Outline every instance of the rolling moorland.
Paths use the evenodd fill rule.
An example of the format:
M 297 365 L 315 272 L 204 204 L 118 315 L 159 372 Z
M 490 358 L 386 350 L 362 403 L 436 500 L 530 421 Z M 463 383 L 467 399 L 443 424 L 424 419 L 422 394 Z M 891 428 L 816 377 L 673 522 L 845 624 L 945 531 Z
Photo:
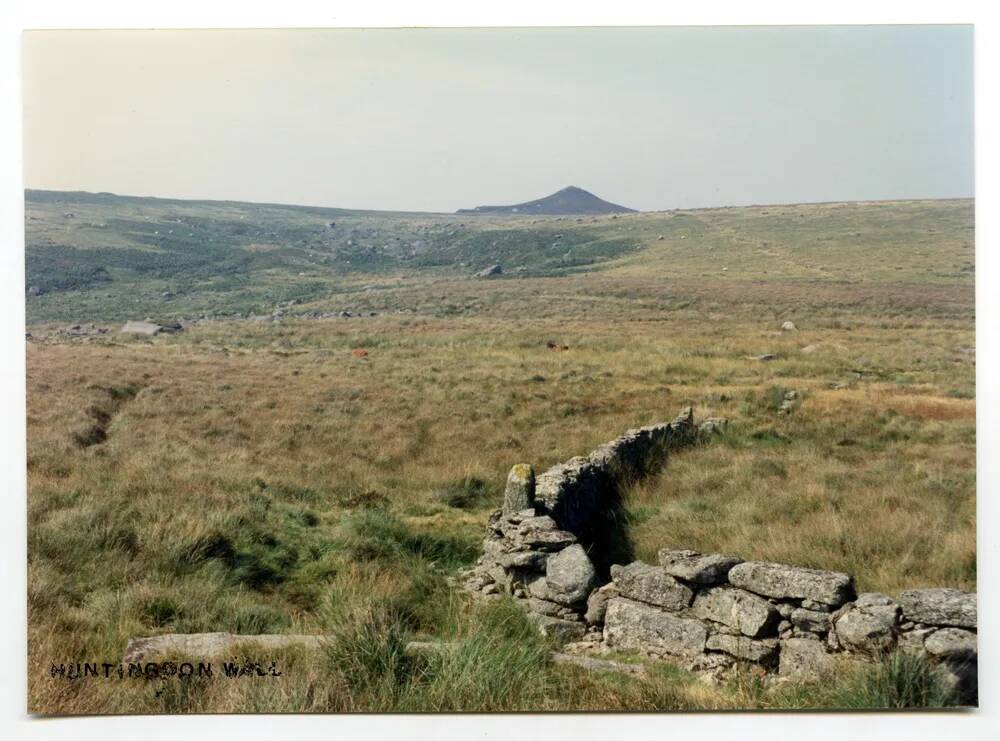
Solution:
M 677 709 L 904 706 L 943 703 L 931 679 L 911 681 L 917 669 L 885 664 L 819 685 L 766 686 L 750 672 L 713 686 L 667 664 L 651 664 L 646 678 L 594 674 L 549 662 L 547 644 L 510 603 L 475 604 L 449 586 L 448 577 L 478 557 L 486 519 L 499 503 L 507 470 L 522 460 L 541 470 L 639 425 L 670 419 L 684 406 L 731 422 L 716 440 L 674 455 L 663 473 L 628 492 L 629 521 L 638 557 L 654 563 L 658 547 L 689 548 L 852 572 L 861 591 L 942 585 L 975 590 L 975 498 L 974 205 L 972 201 L 841 203 L 591 215 L 412 214 L 30 191 L 26 195 L 28 364 L 29 709 L 57 713 L 259 711 Z M 315 633 L 334 637 L 326 653 L 278 652 L 283 677 L 265 681 L 73 681 L 49 676 L 51 662 L 118 661 L 129 638 L 162 632 Z M 440 656 L 408 657 L 401 648 L 410 639 L 456 640 L 458 649 Z M 144 337 L 117 333 L 127 319 L 183 324 L 179 333 Z M 504 269 L 495 279 L 473 277 L 495 263 Z

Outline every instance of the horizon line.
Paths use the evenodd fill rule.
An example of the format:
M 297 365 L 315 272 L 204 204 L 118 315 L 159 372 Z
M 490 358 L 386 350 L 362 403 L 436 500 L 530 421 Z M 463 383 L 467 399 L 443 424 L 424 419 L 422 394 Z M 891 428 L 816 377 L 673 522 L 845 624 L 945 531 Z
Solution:
M 275 201 L 262 201 L 216 198 L 182 197 L 126 194 L 109 191 L 65 190 L 45 188 L 32 188 L 25 186 L 23 190 L 26 195 L 30 192 L 72 194 L 167 201 L 226 204 L 245 204 L 259 206 L 307 208 L 366 213 L 399 214 L 421 214 L 439 216 L 490 216 L 523 217 L 527 216 L 546 217 L 572 216 L 577 214 L 545 214 L 490 212 L 477 212 L 473 210 L 435 211 L 396 209 L 361 208 Z M 631 214 L 650 214 L 725 209 L 811 205 L 901 203 L 905 202 L 975 200 L 975 194 L 967 196 L 920 197 L 799 201 L 785 201 L 699 206 L 683 208 L 673 207 L 651 210 L 633 209 Z M 621 217 L 631 215 L 627 213 L 616 213 Z M 581 214 L 592 216 L 607 214 Z M 590 191 L 586 191 L 597 197 L 602 198 Z

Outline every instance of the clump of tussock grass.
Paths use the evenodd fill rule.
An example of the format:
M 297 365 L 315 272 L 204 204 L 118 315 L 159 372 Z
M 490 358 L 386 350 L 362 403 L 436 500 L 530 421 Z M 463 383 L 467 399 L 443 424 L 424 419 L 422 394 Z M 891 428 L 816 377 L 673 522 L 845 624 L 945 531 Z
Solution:
M 449 507 L 461 509 L 471 509 L 496 503 L 501 493 L 500 487 L 494 482 L 489 482 L 481 478 L 473 476 L 465 476 L 448 482 L 436 490 L 433 495 L 433 499 Z
M 834 684 L 829 693 L 826 705 L 837 708 L 850 709 L 878 709 L 937 708 L 950 707 L 960 704 L 961 699 L 953 687 L 949 687 L 940 669 L 919 655 L 901 651 L 894 653 L 876 665 L 864 668 Z
M 345 525 L 346 533 L 340 545 L 354 558 L 363 561 L 402 561 L 416 557 L 441 566 L 454 568 L 469 564 L 478 554 L 478 546 L 473 538 L 463 539 L 431 533 L 415 531 L 405 525 L 397 516 L 385 510 L 361 510 L 346 518 Z
M 334 631 L 327 652 L 330 668 L 345 691 L 338 699 L 340 709 L 371 712 L 458 711 L 485 712 L 536 708 L 545 705 L 555 686 L 548 676 L 550 644 L 538 634 L 520 609 L 506 601 L 471 609 L 457 616 L 456 634 L 440 650 L 408 654 L 405 648 L 412 635 L 393 609 L 385 605 L 370 605 L 345 617 Z
M 748 706 L 793 709 L 817 707 L 847 710 L 875 710 L 928 709 L 954 707 L 962 704 L 962 697 L 944 676 L 940 668 L 918 654 L 898 650 L 874 664 L 861 664 L 828 673 L 820 681 L 803 683 L 790 683 L 770 691 L 765 690 L 758 677 L 743 678 L 734 682 L 733 690 Z

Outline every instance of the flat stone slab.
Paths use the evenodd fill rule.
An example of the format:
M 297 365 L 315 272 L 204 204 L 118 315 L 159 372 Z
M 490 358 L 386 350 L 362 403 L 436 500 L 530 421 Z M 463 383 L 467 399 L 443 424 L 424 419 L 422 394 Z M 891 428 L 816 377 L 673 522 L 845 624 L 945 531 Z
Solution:
M 631 650 L 650 651 L 654 653 L 678 656 L 695 656 L 704 652 L 707 633 L 705 626 L 698 620 L 680 617 L 648 605 L 621 597 L 610 599 L 606 610 L 603 636 L 608 646 Z
M 710 554 L 706 555 L 690 550 L 683 550 L 661 549 L 658 553 L 658 563 L 670 575 L 683 580 L 705 585 L 712 585 L 724 582 L 731 568 L 743 561 L 739 557 L 720 554 Z
M 552 657 L 553 662 L 557 664 L 576 666 L 593 672 L 614 672 L 638 676 L 646 676 L 646 668 L 642 665 L 577 655 L 558 652 L 553 652 Z
M 638 601 L 672 610 L 679 610 L 687 607 L 691 604 L 694 594 L 692 590 L 668 574 L 661 568 L 638 562 L 634 562 L 619 569 L 615 569 L 612 578 L 622 596 Z
M 277 634 L 243 635 L 222 632 L 213 633 L 183 634 L 166 634 L 158 636 L 129 639 L 122 661 L 134 663 L 145 660 L 153 660 L 170 656 L 186 656 L 196 658 L 205 658 L 218 656 L 241 649 L 269 650 L 282 649 L 294 646 L 300 646 L 310 649 L 320 649 L 328 639 L 325 635 Z
M 778 657 L 778 639 L 771 639 L 755 640 L 745 636 L 733 636 L 722 634 L 715 634 L 707 638 L 706 649 L 716 651 L 721 651 L 742 660 L 768 665 L 773 664 Z
M 977 611 L 976 594 L 947 588 L 908 589 L 900 593 L 898 601 L 905 619 L 913 622 L 939 626 L 948 626 L 970 628 L 977 628 Z
M 733 585 L 764 596 L 782 599 L 807 599 L 833 606 L 838 606 L 848 601 L 854 597 L 853 577 L 845 573 L 812 569 L 767 562 L 751 561 L 738 564 L 729 571 L 728 580 Z
M 496 562 L 506 569 L 520 568 L 539 571 L 544 570 L 546 562 L 550 555 L 549 553 L 538 551 L 517 551 L 509 553 L 505 553 L 496 557 Z

